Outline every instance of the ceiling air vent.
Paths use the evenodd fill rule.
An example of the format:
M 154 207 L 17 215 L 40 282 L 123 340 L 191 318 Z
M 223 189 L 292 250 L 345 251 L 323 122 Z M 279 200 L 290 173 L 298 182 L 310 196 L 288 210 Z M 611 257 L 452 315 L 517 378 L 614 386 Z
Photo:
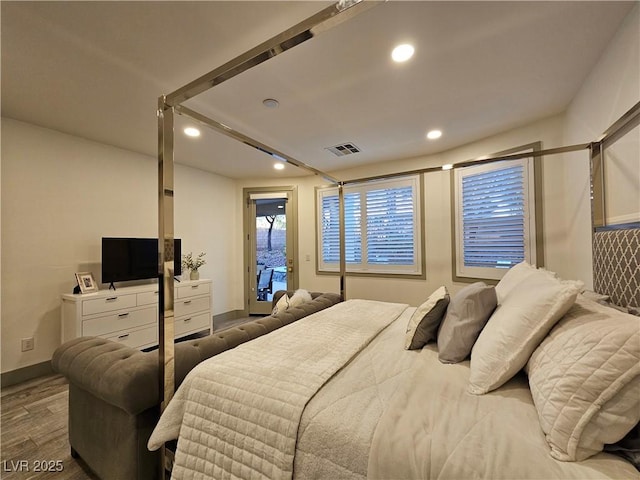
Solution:
M 334 154 L 339 157 L 357 153 L 361 151 L 355 144 L 351 143 L 346 143 L 342 144 L 329 147 L 325 148 Z

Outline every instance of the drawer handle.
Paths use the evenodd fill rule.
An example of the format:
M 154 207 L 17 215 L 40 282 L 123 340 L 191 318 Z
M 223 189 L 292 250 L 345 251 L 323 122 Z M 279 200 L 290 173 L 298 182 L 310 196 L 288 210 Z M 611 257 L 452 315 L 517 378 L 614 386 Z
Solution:
M 129 312 L 125 313 L 123 313 L 118 315 L 119 318 L 124 318 L 129 316 Z
M 185 323 L 191 321 L 191 318 L 188 318 L 184 319 L 184 321 Z
M 116 296 L 117 297 L 112 297 L 106 298 L 107 303 L 108 302 L 111 302 L 117 300 L 118 297 Z
M 120 339 L 124 339 L 128 337 L 129 337 L 129 333 L 128 333 L 121 335 L 116 338 Z
M 192 285 L 191 288 L 194 289 L 198 289 L 199 287 L 199 285 Z
M 154 294 L 154 295 L 158 295 L 159 293 L 159 291 L 155 291 Z
M 192 302 L 190 299 L 189 301 L 185 301 L 184 304 L 184 305 L 188 305 L 192 303 Z

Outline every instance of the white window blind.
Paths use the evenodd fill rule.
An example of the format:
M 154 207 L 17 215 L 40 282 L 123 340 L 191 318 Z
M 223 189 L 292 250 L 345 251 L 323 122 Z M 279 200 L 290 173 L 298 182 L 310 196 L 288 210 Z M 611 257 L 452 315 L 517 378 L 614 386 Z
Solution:
M 405 178 L 345 187 L 344 191 L 345 211 L 345 259 L 348 272 L 421 274 L 421 256 L 419 216 L 419 176 Z M 337 271 L 339 267 L 339 204 L 337 188 L 318 190 L 318 214 L 319 220 L 318 233 L 319 271 Z
M 324 263 L 335 264 L 339 263 L 340 255 L 339 218 L 339 201 L 337 193 L 334 188 L 332 192 L 326 192 L 322 195 L 321 234 L 323 241 L 321 245 L 322 257 Z M 361 263 L 361 246 L 360 211 L 360 199 L 358 194 L 345 194 L 345 258 L 347 263 L 356 264 Z
M 415 229 L 414 218 L 413 190 L 411 186 L 404 187 L 377 189 L 366 192 L 367 222 L 367 259 L 369 264 L 385 265 L 389 264 L 396 265 L 412 265 L 415 259 L 414 250 Z
M 535 263 L 535 217 L 533 195 L 533 176 L 530 172 L 531 158 L 517 161 L 503 162 L 459 169 L 455 172 L 456 180 L 456 274 L 463 277 L 500 279 L 506 269 L 525 260 Z

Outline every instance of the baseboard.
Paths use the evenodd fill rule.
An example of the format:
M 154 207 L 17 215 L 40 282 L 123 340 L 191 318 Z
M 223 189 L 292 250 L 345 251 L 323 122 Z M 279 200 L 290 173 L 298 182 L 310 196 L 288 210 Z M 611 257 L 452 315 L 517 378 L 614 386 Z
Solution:
M 213 318 L 214 323 L 217 322 L 221 322 L 229 320 L 233 320 L 247 316 L 245 310 L 236 310 L 232 311 L 226 312 L 220 314 L 214 315 Z
M 39 363 L 0 374 L 0 388 L 4 388 L 13 385 L 24 382 L 28 380 L 53 373 L 53 372 L 50 360 L 45 362 Z

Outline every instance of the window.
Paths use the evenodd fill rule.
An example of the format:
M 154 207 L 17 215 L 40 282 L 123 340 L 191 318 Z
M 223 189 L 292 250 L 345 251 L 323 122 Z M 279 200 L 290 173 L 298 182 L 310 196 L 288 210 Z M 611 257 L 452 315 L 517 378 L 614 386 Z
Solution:
M 422 255 L 420 219 L 420 176 L 413 176 L 400 179 L 380 181 L 344 187 L 345 245 L 346 272 L 422 275 Z M 339 225 L 339 201 L 337 188 L 318 189 L 317 201 L 318 213 L 318 234 L 319 270 L 327 272 L 339 271 L 340 250 Z
M 511 266 L 526 260 L 531 264 L 536 264 L 536 225 L 534 175 L 534 158 L 491 163 L 468 167 L 455 170 L 454 177 L 455 274 L 459 277 L 499 280 Z

